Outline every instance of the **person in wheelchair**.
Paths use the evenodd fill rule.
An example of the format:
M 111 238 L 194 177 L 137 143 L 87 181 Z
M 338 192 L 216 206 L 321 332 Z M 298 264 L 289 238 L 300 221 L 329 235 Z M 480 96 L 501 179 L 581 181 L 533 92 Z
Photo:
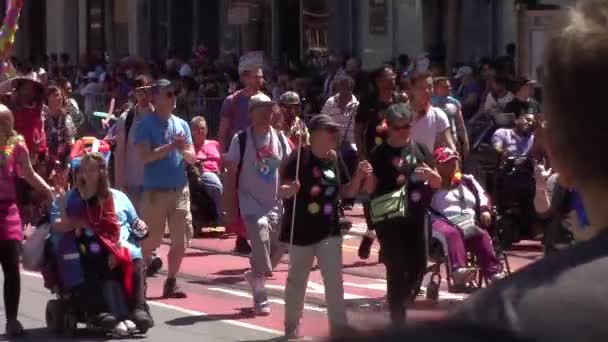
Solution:
M 430 206 L 433 237 L 440 241 L 448 257 L 448 266 L 456 289 L 464 287 L 473 280 L 477 273 L 477 269 L 467 266 L 467 252 L 473 253 L 477 259 L 483 276 L 492 281 L 504 277 L 501 264 L 496 255 L 490 235 L 486 229 L 492 224 L 492 218 L 489 199 L 482 187 L 472 175 L 463 175 L 460 171 L 460 161 L 459 154 L 449 148 L 442 147 L 435 150 L 434 154 L 437 170 L 442 179 L 441 186 L 433 195 Z
M 505 160 L 511 157 L 527 156 L 531 151 L 534 144 L 535 135 L 534 131 L 536 127 L 536 118 L 534 114 L 529 112 L 529 104 L 525 102 L 520 102 L 518 106 L 511 106 L 512 108 L 516 107 L 514 126 L 513 128 L 501 128 L 496 131 L 492 138 L 492 145 L 496 151 L 500 154 L 501 160 Z
M 76 187 L 54 201 L 51 213 L 52 233 L 50 238 L 56 253 L 65 233 L 75 233 L 78 254 L 82 277 L 80 285 L 87 289 L 102 287 L 97 293 L 102 292 L 103 296 L 96 297 L 94 292 L 86 292 L 91 295 L 82 296 L 88 303 L 78 303 L 88 310 L 99 312 L 108 312 L 112 317 L 103 321 L 114 325 L 108 328 L 115 334 L 124 335 L 138 331 L 143 332 L 152 327 L 154 323 L 145 300 L 144 268 L 139 241 L 147 236 L 147 226 L 138 216 L 131 202 L 125 194 L 109 187 L 108 173 L 105 157 L 99 153 L 87 153 L 81 159 L 76 172 Z M 45 280 L 46 286 L 61 287 L 62 284 L 50 284 Z M 54 263 L 59 266 L 58 260 Z
M 198 169 L 198 183 L 212 201 L 216 212 L 210 220 L 217 221 L 222 219 L 223 213 L 221 205 L 223 193 L 223 185 L 220 176 L 221 172 L 220 165 L 221 155 L 219 149 L 219 142 L 214 140 L 207 139 L 208 130 L 207 123 L 204 117 L 200 116 L 196 116 L 191 121 L 191 128 L 196 156 Z M 194 203 L 199 206 L 204 203 Z

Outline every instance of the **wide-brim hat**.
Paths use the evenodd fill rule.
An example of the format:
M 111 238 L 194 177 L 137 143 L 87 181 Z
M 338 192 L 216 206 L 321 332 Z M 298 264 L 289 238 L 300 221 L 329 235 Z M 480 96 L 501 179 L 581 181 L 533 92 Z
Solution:
M 10 80 L 12 88 L 16 88 L 21 82 L 31 82 L 37 87 L 39 91 L 43 92 L 44 90 L 44 86 L 40 80 L 38 74 L 34 72 L 31 72 L 25 75 L 20 75 L 15 77 Z

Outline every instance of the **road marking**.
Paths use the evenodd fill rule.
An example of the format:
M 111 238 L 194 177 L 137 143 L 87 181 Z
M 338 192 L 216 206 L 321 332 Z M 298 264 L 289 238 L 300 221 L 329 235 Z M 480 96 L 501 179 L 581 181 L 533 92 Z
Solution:
M 386 282 L 379 284 L 360 284 L 348 282 L 344 282 L 344 285 L 347 286 L 358 288 L 370 289 L 375 290 L 386 292 Z M 443 291 L 439 291 L 439 299 L 456 300 L 464 300 L 468 298 L 468 295 L 464 294 L 456 294 L 448 292 Z M 421 288 L 422 292 L 426 293 L 426 287 L 422 286 Z
M 310 281 L 309 280 L 308 285 L 306 292 L 310 294 L 311 293 L 322 295 L 324 295 L 324 286 L 320 284 L 318 284 Z M 285 285 L 271 284 L 266 284 L 266 287 L 283 291 L 285 290 Z M 352 294 L 346 293 L 344 293 L 344 299 L 359 299 L 368 298 L 366 297 L 360 296 Z
M 386 292 L 386 283 L 378 284 L 361 284 L 346 282 L 344 282 L 344 285 L 347 286 L 358 288 L 377 290 L 381 291 Z
M 245 298 L 253 299 L 252 295 L 246 292 L 237 290 L 228 289 L 216 287 L 210 287 L 209 290 L 214 291 L 221 292 L 232 295 Z M 305 304 L 304 309 L 312 311 L 321 312 L 326 312 L 326 309 Z M 276 304 L 285 305 L 285 301 L 281 299 L 275 298 L 269 298 L 268 301 Z
M 156 306 L 162 308 L 179 312 L 186 315 L 195 316 L 210 316 L 209 314 L 199 311 L 192 310 L 172 305 L 159 302 L 152 301 L 148 301 L 148 305 Z M 228 324 L 262 332 L 263 332 L 280 336 L 284 335 L 284 333 L 280 331 L 259 326 L 248 323 L 231 320 L 218 320 L 221 322 Z M 21 273 L 28 276 L 37 278 L 42 279 L 42 275 L 38 273 L 22 270 Z

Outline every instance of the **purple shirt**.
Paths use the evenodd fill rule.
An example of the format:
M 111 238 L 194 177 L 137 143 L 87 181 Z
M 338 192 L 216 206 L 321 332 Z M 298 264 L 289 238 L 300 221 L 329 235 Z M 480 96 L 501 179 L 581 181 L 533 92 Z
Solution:
M 239 90 L 225 99 L 222 105 L 220 117 L 227 119 L 230 125 L 227 137 L 231 137 L 238 132 L 246 129 L 250 124 L 250 120 L 248 110 L 249 96 L 245 94 L 244 90 Z
M 492 144 L 496 150 L 508 151 L 511 155 L 520 156 L 526 156 L 530 151 L 533 145 L 534 141 L 534 133 L 527 136 L 520 136 L 515 133 L 513 129 L 502 128 L 497 130 L 494 134 L 492 138 Z

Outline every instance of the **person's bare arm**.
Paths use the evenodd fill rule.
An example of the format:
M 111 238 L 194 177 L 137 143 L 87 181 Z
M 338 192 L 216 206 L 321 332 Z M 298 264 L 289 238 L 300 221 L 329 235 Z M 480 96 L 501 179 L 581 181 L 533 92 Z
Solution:
M 190 144 L 186 146 L 186 147 L 182 152 L 184 159 L 188 164 L 192 165 L 196 164 L 197 160 L 196 159 L 196 155 L 194 147 L 192 144 Z
M 231 137 L 228 136 L 230 128 L 230 122 L 228 118 L 226 117 L 221 117 L 220 120 L 218 131 L 218 139 L 220 151 L 222 153 L 226 151 L 228 146 L 229 146 L 229 141 L 227 140 Z
M 25 148 L 24 151 L 18 155 L 18 162 L 21 169 L 23 178 L 37 191 L 44 194 L 51 200 L 53 197 L 53 193 L 52 189 L 34 170 L 30 160 L 29 154 Z
M 355 122 L 354 129 L 354 136 L 355 142 L 360 159 L 366 154 L 364 140 L 365 125 L 361 123 Z
M 461 109 L 457 111 L 455 119 L 457 134 L 459 138 L 462 143 L 462 147 L 463 157 L 467 157 L 469 153 L 470 149 L 470 144 L 467 129 L 465 124 L 463 114 Z
M 175 147 L 174 143 L 170 143 L 166 144 L 154 149 L 150 149 L 149 143 L 145 142 L 137 144 L 137 148 L 139 152 L 140 156 L 144 162 L 144 163 L 148 163 L 163 159 L 167 156 L 169 152 L 174 151 Z

